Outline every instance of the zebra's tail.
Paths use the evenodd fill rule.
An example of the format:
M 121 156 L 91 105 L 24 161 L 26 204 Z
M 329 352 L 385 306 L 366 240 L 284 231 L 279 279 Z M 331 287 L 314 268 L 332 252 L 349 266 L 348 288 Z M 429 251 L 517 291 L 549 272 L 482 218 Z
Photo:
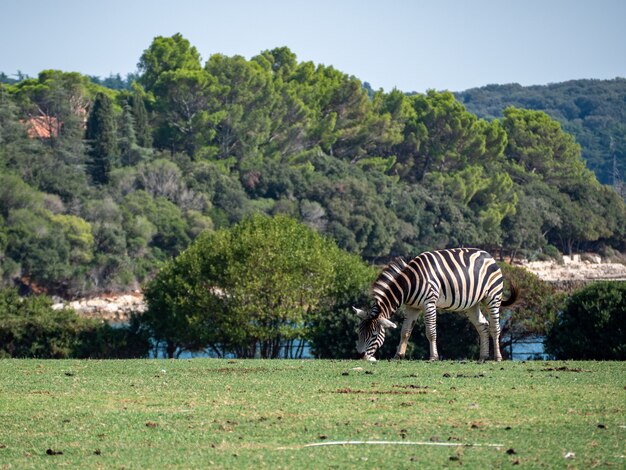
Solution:
M 509 280 L 510 289 L 510 293 L 508 298 L 503 300 L 501 304 L 501 306 L 505 307 L 513 305 L 518 299 L 519 295 L 519 291 L 518 290 L 513 282 Z

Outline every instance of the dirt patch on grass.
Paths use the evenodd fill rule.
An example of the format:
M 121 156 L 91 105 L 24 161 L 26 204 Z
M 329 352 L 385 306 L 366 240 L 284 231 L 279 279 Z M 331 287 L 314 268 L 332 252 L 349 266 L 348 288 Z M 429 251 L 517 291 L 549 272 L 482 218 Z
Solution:
M 249 368 L 227 367 L 215 369 L 208 369 L 204 372 L 224 374 L 242 374 L 261 373 L 265 373 L 270 371 L 270 369 L 261 367 L 262 368 Z M 277 372 L 277 369 L 272 369 L 271 372 Z
M 356 394 L 379 395 L 407 395 L 428 394 L 427 390 L 423 389 L 413 390 L 356 390 L 349 388 L 341 388 L 343 389 L 338 389 L 330 393 L 347 394 Z M 394 386 L 395 387 L 403 387 L 401 386 Z
M 454 377 L 459 378 L 484 378 L 485 374 L 484 373 L 480 373 L 475 375 L 468 375 L 460 373 L 459 373 L 455 375 L 448 373 L 444 373 L 443 376 L 445 378 L 450 378 Z
M 410 384 L 406 385 L 392 385 L 392 388 L 412 389 L 416 389 L 423 390 L 430 388 L 427 386 L 425 386 Z
M 590 370 L 586 370 L 579 368 L 570 368 L 566 366 L 561 366 L 563 367 L 558 367 L 554 368 L 550 367 L 540 369 L 540 371 L 545 372 L 550 372 L 554 371 L 563 372 L 574 372 L 578 373 L 583 372 L 591 372 Z
M 560 367 L 548 367 L 537 370 L 531 368 L 527 369 L 527 372 L 531 372 L 530 373 L 539 371 L 540 372 L 572 372 L 576 373 L 587 372 L 592 372 L 591 370 L 587 370 L 580 368 L 571 368 L 566 366 L 562 366 Z

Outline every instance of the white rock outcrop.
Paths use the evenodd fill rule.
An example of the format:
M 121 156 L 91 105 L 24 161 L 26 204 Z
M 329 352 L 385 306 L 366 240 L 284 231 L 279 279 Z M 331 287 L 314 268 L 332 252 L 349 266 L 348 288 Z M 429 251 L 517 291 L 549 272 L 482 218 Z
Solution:
M 626 266 L 619 263 L 599 263 L 597 258 L 581 261 L 581 256 L 575 255 L 573 258 L 568 258 L 566 263 L 560 264 L 554 261 L 537 261 L 524 263 L 523 267 L 536 275 L 541 279 L 548 282 L 573 281 L 623 280 L 626 280 Z
M 78 314 L 82 316 L 100 319 L 115 323 L 126 322 L 131 312 L 142 313 L 146 310 L 146 305 L 142 294 L 138 292 L 133 293 L 104 295 L 99 297 L 85 298 L 72 301 L 57 302 L 53 306 L 54 309 L 60 309 L 66 307 L 74 309 Z

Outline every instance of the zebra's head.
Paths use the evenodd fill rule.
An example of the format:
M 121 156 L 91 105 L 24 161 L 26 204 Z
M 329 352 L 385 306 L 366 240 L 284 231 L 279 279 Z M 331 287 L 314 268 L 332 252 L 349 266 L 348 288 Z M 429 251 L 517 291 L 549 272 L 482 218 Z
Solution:
M 353 309 L 361 321 L 358 327 L 358 339 L 356 343 L 358 353 L 362 359 L 370 361 L 376 361 L 374 355 L 379 347 L 381 347 L 384 341 L 386 328 L 396 328 L 396 324 L 384 317 L 380 315 L 380 311 L 377 304 L 369 312 L 353 307 Z

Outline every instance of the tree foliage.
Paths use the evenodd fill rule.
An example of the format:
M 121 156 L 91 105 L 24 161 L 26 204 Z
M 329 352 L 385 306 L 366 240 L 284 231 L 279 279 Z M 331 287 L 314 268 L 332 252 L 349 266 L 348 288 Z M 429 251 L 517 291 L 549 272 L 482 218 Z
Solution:
M 349 259 L 329 240 L 321 237 L 311 229 L 285 216 L 253 216 L 230 228 L 203 234 L 182 254 L 167 264 L 148 285 L 145 291 L 149 309 L 142 318 L 157 340 L 165 343 L 167 353 L 170 357 L 184 350 L 196 350 L 209 348 L 220 355 L 232 353 L 239 357 L 259 357 L 270 358 L 302 354 L 302 349 L 315 313 L 335 307 L 337 302 L 343 301 L 348 288 L 359 288 L 359 275 L 365 268 L 354 261 L 350 266 L 356 272 L 350 272 L 342 263 Z
M 105 323 L 81 318 L 72 309 L 64 308 L 56 310 L 52 308 L 52 300 L 44 295 L 25 297 L 20 297 L 16 289 L 0 289 L 0 357 L 24 358 L 29 357 L 58 359 L 69 358 L 116 358 L 147 357 L 149 349 L 149 339 L 139 327 L 135 320 L 127 327 L 114 328 Z
M 605 281 L 592 284 L 572 294 L 550 328 L 545 342 L 546 352 L 559 359 L 626 360 L 626 317 L 624 313 L 626 309 L 626 282 Z
M 512 106 L 520 108 L 542 111 L 561 124 L 563 130 L 575 137 L 576 141 L 582 147 L 582 157 L 601 183 L 616 185 L 618 190 L 624 191 L 623 182 L 626 178 L 626 146 L 624 140 L 626 134 L 624 126 L 626 115 L 623 104 L 626 93 L 626 79 L 622 77 L 611 80 L 574 80 L 542 86 L 523 87 L 517 84 L 493 85 L 468 90 L 456 94 L 457 98 L 473 113 L 483 118 L 489 119 L 500 118 L 507 107 Z
M 398 90 L 376 92 L 356 78 L 327 65 L 302 62 L 286 46 L 264 51 L 252 58 L 214 54 L 203 63 L 197 50 L 181 34 L 155 38 L 139 59 L 139 74 L 134 82 L 93 80 L 76 73 L 48 70 L 0 87 L 0 230 L 0 268 L 5 284 L 20 278 L 57 294 L 77 296 L 103 291 L 136 288 L 154 276 L 160 264 L 180 254 L 204 230 L 226 229 L 255 213 L 291 216 L 336 242 L 339 247 L 372 262 L 383 262 L 395 256 L 411 256 L 425 250 L 453 246 L 478 246 L 503 255 L 534 259 L 564 252 L 626 248 L 626 209 L 618 194 L 599 183 L 583 163 L 578 142 L 566 132 L 571 128 L 542 112 L 510 107 L 497 119 L 479 119 L 468 106 L 479 97 L 458 99 L 447 91 L 408 95 Z M 572 116 L 598 118 L 604 96 L 599 92 L 588 102 L 577 98 Z M 613 139 L 614 152 L 619 156 L 621 139 Z
M 140 73 L 139 82 L 150 92 L 155 85 L 160 75 L 164 73 L 183 69 L 190 70 L 196 70 L 200 69 L 200 56 L 196 48 L 190 45 L 189 41 L 183 37 L 179 32 L 170 37 L 155 37 L 149 48 L 144 51 L 139 61 L 138 68 Z
M 89 153 L 91 157 L 90 168 L 90 173 L 95 184 L 108 184 L 110 172 L 117 166 L 118 154 L 117 136 L 113 110 L 113 104 L 109 97 L 103 93 L 98 93 L 94 101 L 86 126 L 86 132 L 85 136 L 90 148 Z

